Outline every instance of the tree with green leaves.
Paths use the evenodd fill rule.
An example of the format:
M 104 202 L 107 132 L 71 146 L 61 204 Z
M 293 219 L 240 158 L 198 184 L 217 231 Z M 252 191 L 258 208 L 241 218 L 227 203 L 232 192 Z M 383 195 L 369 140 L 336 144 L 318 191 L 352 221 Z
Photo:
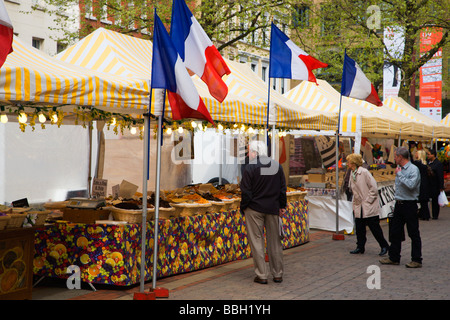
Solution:
M 294 19 L 296 23 L 292 38 L 308 50 L 330 65 L 328 69 L 323 72 L 320 77 L 331 82 L 341 82 L 343 57 L 345 48 L 350 56 L 358 62 L 365 73 L 377 88 L 382 84 L 384 61 L 401 69 L 402 75 L 399 96 L 406 100 L 409 95 L 412 80 L 421 67 L 441 48 L 449 43 L 450 19 L 448 19 L 450 12 L 450 6 L 448 0 L 387 0 L 367 1 L 333 0 L 315 1 L 307 0 L 296 6 L 294 13 Z M 383 31 L 385 27 L 391 27 L 403 30 L 404 40 L 403 55 L 394 54 L 396 50 L 388 51 L 384 42 Z M 441 41 L 434 46 L 430 51 L 420 56 L 419 51 L 420 32 L 427 28 L 441 28 L 443 35 Z

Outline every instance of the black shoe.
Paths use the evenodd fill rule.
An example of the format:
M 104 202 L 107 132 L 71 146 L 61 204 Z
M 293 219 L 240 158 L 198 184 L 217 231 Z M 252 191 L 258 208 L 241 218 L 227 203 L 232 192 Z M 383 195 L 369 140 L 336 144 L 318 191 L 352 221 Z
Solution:
M 273 280 L 275 283 L 281 283 L 283 281 L 282 277 L 274 277 Z
M 383 247 L 385 248 L 382 248 L 379 254 L 379 256 L 381 256 L 385 255 L 388 251 L 388 247 Z
M 356 250 L 350 251 L 350 254 L 363 254 L 365 251 L 366 250 L 359 248 L 354 249 Z
M 266 284 L 268 283 L 267 279 L 262 279 L 257 276 L 254 278 L 254 282 L 261 284 Z

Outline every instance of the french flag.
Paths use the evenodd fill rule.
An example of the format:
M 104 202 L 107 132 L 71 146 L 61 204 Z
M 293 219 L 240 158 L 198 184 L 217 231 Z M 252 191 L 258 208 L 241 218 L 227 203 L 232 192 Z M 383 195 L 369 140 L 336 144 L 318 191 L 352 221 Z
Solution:
M 12 44 L 13 40 L 13 27 L 11 21 L 9 17 L 3 0 L 0 3 L 0 67 L 5 63 L 6 58 L 9 53 L 13 52 Z
M 381 101 L 378 96 L 376 89 L 370 81 L 363 72 L 356 62 L 345 54 L 344 59 L 343 74 L 342 79 L 341 94 L 345 96 L 358 99 L 367 101 L 375 105 L 379 106 L 383 105 Z
M 307 80 L 313 82 L 317 82 L 312 70 L 320 68 L 324 68 L 329 65 L 314 58 L 301 49 L 296 45 L 272 22 L 271 31 L 270 57 L 269 70 L 269 76 L 272 78 L 284 78 L 300 80 Z
M 167 89 L 168 93 L 168 97 L 172 113 L 173 120 L 179 120 L 187 118 L 192 118 L 206 120 L 214 124 L 214 123 L 203 101 L 200 97 L 194 84 L 185 66 L 174 45 L 161 20 L 155 12 L 154 26 L 151 88 Z
M 228 88 L 226 84 L 221 78 L 226 74 L 230 74 L 230 71 L 224 60 L 205 32 L 189 9 L 184 0 L 174 0 L 172 7 L 171 29 L 170 33 L 172 40 L 186 67 L 201 78 L 207 84 L 210 94 L 221 103 L 226 97 L 228 92 Z

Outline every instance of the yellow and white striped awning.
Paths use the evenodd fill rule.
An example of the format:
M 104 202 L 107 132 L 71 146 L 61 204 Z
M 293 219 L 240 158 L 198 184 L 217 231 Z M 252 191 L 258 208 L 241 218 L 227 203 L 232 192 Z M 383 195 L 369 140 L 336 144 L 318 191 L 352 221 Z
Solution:
M 446 126 L 449 126 L 450 128 L 450 113 L 449 113 L 439 122 L 442 124 Z
M 383 104 L 388 108 L 408 119 L 410 119 L 411 131 L 415 131 L 418 133 L 416 135 L 422 136 L 426 138 L 448 138 L 450 135 L 450 127 L 447 127 L 441 123 L 436 121 L 425 115 L 407 103 L 400 97 L 391 97 L 385 100 Z M 423 129 L 419 129 L 419 126 L 423 126 Z
M 119 76 L 145 80 L 151 79 L 152 44 L 150 40 L 144 40 L 101 28 L 100 28 L 89 35 L 57 56 L 61 60 L 74 65 Z M 212 98 L 206 86 L 197 76 L 193 76 L 193 80 L 212 117 L 216 121 L 235 122 L 262 125 L 266 124 L 267 110 L 267 85 L 261 80 L 246 66 L 227 60 L 231 72 L 229 76 L 223 77 L 229 88 L 229 92 L 226 99 L 221 103 Z M 328 130 L 337 122 L 333 116 L 327 116 L 306 110 L 296 110 L 290 101 L 276 93 L 271 93 L 276 112 L 275 125 L 293 128 L 321 129 Z M 165 116 L 170 118 L 171 114 L 169 105 L 166 98 L 166 109 Z M 154 95 L 152 95 L 152 107 L 154 104 Z
M 9 54 L 5 63 L 0 70 L 0 104 L 7 105 L 37 106 L 41 105 L 50 106 L 72 105 L 91 106 L 101 109 L 118 112 L 128 112 L 132 111 L 138 113 L 148 104 L 148 100 L 145 80 L 134 78 L 114 77 L 109 74 L 81 68 L 55 59 L 36 49 L 22 43 L 18 38 L 14 36 L 13 47 L 13 52 Z
M 341 132 L 360 132 L 366 136 L 394 136 L 399 133 L 401 126 L 401 122 L 397 119 L 386 117 L 382 114 L 368 108 L 362 108 L 351 99 L 347 97 L 342 97 L 340 129 Z M 313 110 L 317 110 L 323 113 L 335 113 L 339 112 L 340 97 L 340 93 L 325 81 L 317 79 L 318 85 L 314 83 L 306 81 L 302 81 L 299 85 L 284 95 L 299 105 Z
M 308 81 L 302 81 L 302 83 L 295 87 L 285 94 L 285 97 L 292 101 L 300 108 L 306 108 L 324 114 L 335 115 L 337 116 L 339 112 L 339 104 L 337 104 L 332 100 L 329 99 L 318 89 L 316 84 Z M 361 118 L 357 114 L 347 110 L 341 109 L 340 128 L 340 132 L 357 132 L 361 130 Z M 337 128 L 337 122 L 334 129 L 335 131 Z

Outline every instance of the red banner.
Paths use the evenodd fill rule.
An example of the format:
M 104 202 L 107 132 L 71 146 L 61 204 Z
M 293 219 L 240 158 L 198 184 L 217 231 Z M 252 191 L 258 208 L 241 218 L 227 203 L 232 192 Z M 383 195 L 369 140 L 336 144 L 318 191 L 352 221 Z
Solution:
M 440 121 L 442 116 L 442 48 L 440 48 L 427 63 L 424 64 L 420 69 L 420 111 L 424 114 L 432 118 L 437 121 Z M 442 39 L 442 29 L 425 28 L 420 35 L 420 54 L 421 56 L 427 52 Z

